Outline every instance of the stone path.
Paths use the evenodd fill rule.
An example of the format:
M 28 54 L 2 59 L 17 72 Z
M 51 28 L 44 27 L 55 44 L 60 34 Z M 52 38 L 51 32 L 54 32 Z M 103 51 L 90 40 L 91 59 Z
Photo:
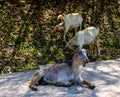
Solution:
M 85 69 L 85 70 L 83 73 L 83 78 L 94 84 L 95 84 L 96 88 L 93 90 L 91 90 L 87 88 L 82 86 L 74 85 L 70 87 L 59 87 L 51 85 L 42 86 L 44 85 L 42 85 L 38 86 L 38 91 L 32 91 L 28 86 L 28 82 L 31 77 L 35 72 L 34 70 L 26 72 L 15 73 L 11 74 L 4 75 L 0 75 L 0 97 L 120 97 L 120 57 L 119 59 L 113 60 L 102 61 L 93 63 L 89 63 Z

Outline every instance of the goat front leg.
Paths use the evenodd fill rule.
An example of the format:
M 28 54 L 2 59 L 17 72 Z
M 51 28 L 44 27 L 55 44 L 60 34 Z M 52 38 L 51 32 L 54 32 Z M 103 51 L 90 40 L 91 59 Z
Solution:
M 85 80 L 82 81 L 83 84 L 88 86 L 89 89 L 94 89 L 95 87 L 96 86 L 90 83 Z
M 77 27 L 75 27 L 75 35 L 77 32 Z
M 94 89 L 95 87 L 96 86 L 90 83 L 85 80 L 83 80 L 82 75 L 81 77 L 82 71 L 79 75 L 79 79 L 76 81 L 80 84 L 82 81 L 82 84 L 87 85 L 89 89 Z
M 66 47 L 70 47 L 76 45 L 77 45 L 77 35 L 75 35 L 72 39 L 67 42 L 66 43 L 65 49 Z M 73 48 L 72 47 L 72 49 L 73 49 Z
M 70 26 L 69 25 L 65 25 L 64 37 L 64 41 L 67 42 L 66 39 L 66 35 L 70 28 Z
M 82 30 L 82 24 L 80 24 L 80 30 Z

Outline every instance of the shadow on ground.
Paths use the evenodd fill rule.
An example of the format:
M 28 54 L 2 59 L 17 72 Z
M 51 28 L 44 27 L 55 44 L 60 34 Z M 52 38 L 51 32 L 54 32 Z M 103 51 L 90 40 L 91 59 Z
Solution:
M 91 90 L 87 88 L 82 86 L 74 85 L 70 87 L 57 87 L 52 85 L 48 85 L 44 86 L 42 85 L 38 86 L 38 91 L 33 91 L 29 89 L 28 84 L 29 81 L 31 77 L 35 72 L 35 70 L 30 71 L 11 74 L 3 75 L 0 76 L 0 91 L 3 91 L 0 93 L 0 97 L 49 97 L 47 96 L 52 97 L 119 97 L 120 93 L 119 91 L 120 85 L 120 79 L 119 81 L 120 75 L 120 59 L 116 59 L 118 60 L 110 60 L 98 62 L 92 63 L 87 64 L 87 68 L 86 66 L 84 73 L 83 71 L 83 78 L 96 85 L 96 88 L 93 90 Z

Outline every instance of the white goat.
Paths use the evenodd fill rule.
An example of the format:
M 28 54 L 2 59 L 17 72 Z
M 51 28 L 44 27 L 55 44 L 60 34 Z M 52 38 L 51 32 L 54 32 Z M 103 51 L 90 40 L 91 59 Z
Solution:
M 70 61 L 68 61 L 61 63 L 50 65 L 48 66 L 51 66 L 47 68 L 47 67 L 42 70 L 44 71 L 40 72 L 40 70 L 36 72 L 34 76 L 32 78 L 30 82 L 29 87 L 33 90 L 37 90 L 37 89 L 36 85 L 41 84 L 51 84 L 59 86 L 69 86 L 76 83 L 81 84 L 81 83 L 88 86 L 88 88 L 93 89 L 95 88 L 95 86 L 84 80 L 83 79 L 81 75 L 83 68 L 83 67 L 89 60 L 86 54 L 86 51 L 83 49 L 75 53 L 74 54 L 73 59 Z
M 58 18 L 58 20 L 61 20 L 61 23 L 59 25 L 55 26 L 55 31 L 57 28 L 58 30 L 60 26 L 62 28 L 63 25 L 64 31 L 64 39 L 66 42 L 66 35 L 70 28 L 75 28 L 75 33 L 77 33 L 77 27 L 80 27 L 80 31 L 81 30 L 83 19 L 79 13 L 71 13 L 66 15 L 62 16 L 64 15 L 59 15 Z
M 66 47 L 69 46 L 75 46 L 75 45 L 79 46 L 79 49 L 82 49 L 83 47 L 83 45 L 90 44 L 94 42 L 95 42 L 95 44 L 97 48 L 97 56 L 100 56 L 100 51 L 98 41 L 98 35 L 99 31 L 94 27 L 89 27 L 85 29 L 81 31 L 80 31 L 77 33 L 75 35 L 67 44 Z

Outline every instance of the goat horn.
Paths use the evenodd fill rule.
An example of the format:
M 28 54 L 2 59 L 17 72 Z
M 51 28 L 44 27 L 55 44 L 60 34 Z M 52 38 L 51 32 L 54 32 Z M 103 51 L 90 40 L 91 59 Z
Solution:
M 79 52 L 77 51 L 79 50 L 75 50 L 72 46 L 68 45 L 70 44 L 66 42 L 68 41 L 65 41 L 67 45 L 66 44 L 65 48 L 68 47 L 69 47 L 69 49 L 73 51 L 75 53 Z

